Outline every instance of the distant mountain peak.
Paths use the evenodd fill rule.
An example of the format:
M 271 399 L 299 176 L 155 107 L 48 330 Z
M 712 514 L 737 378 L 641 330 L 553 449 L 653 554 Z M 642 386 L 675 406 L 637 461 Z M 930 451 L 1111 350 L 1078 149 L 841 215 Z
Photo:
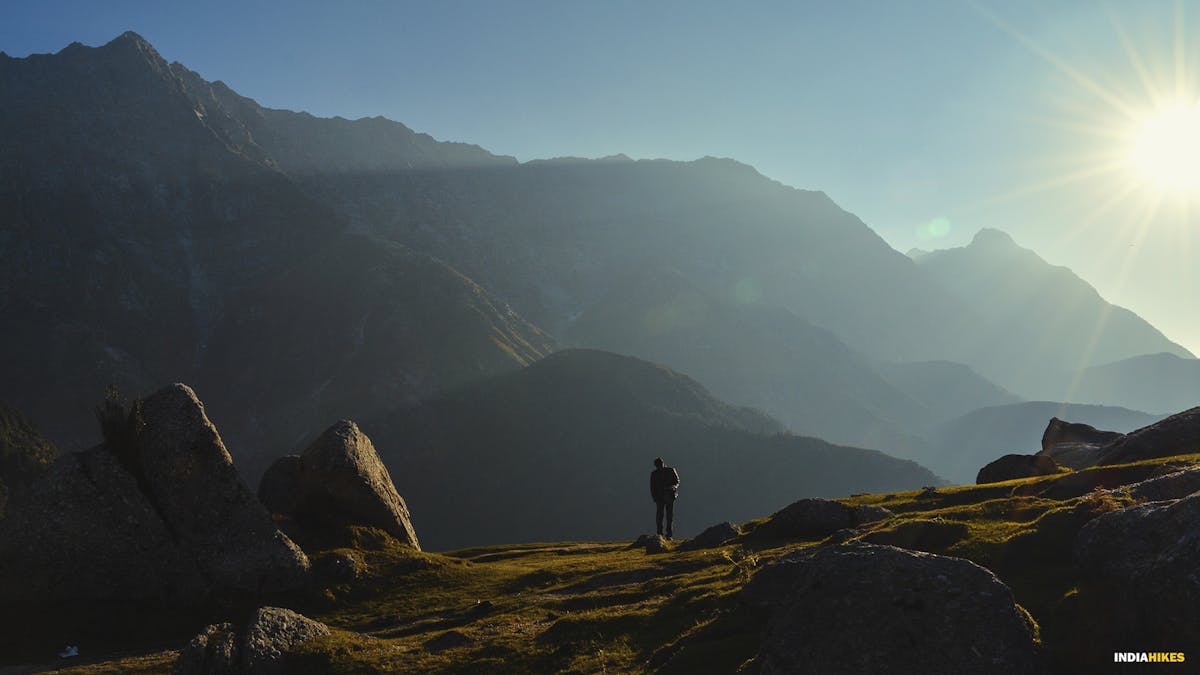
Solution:
M 981 228 L 972 240 L 969 246 L 975 247 L 1004 248 L 1017 248 L 1017 244 L 1009 234 L 1001 230 L 992 228 Z
M 149 42 L 139 34 L 131 30 L 127 30 L 109 42 L 108 44 L 111 44 L 121 42 L 128 42 L 143 46 L 152 48 Z

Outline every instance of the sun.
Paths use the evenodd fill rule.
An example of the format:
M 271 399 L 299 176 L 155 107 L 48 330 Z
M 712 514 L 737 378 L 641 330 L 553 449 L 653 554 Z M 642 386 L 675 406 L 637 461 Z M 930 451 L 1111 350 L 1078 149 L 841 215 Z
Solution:
M 1136 125 L 1129 151 L 1129 160 L 1143 180 L 1152 186 L 1161 190 L 1183 193 L 1188 192 L 1200 192 L 1200 104 L 1172 104 L 1160 108 L 1147 116 Z

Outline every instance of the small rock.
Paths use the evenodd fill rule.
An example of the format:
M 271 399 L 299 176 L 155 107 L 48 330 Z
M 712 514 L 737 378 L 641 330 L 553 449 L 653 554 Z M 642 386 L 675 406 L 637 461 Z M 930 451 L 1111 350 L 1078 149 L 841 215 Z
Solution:
M 287 671 L 285 657 L 301 644 L 331 634 L 328 627 L 288 609 L 272 607 L 263 607 L 256 611 L 240 637 L 231 623 L 208 626 L 183 649 L 172 666 L 172 675 L 279 675 Z
M 436 653 L 468 644 L 474 642 L 471 638 L 459 631 L 455 630 L 449 630 L 427 641 L 423 645 L 424 649 L 432 653 Z
M 976 484 L 995 483 L 1014 479 L 1056 474 L 1061 472 L 1059 465 L 1048 456 L 1039 454 L 1035 455 L 1009 454 L 1001 457 L 981 468 L 977 475 Z
M 684 542 L 677 549 L 681 551 L 687 551 L 718 547 L 735 538 L 741 534 L 741 530 L 735 524 L 728 522 L 723 522 L 707 528 L 697 536 Z
M 240 665 L 238 661 L 239 652 L 232 624 L 223 623 L 218 625 L 209 625 L 201 633 L 194 637 L 175 660 L 171 671 L 173 675 L 231 675 L 238 672 Z
M 247 627 L 242 646 L 241 662 L 247 673 L 285 673 L 282 659 L 299 644 L 331 634 L 327 626 L 288 609 L 273 607 L 265 607 L 258 610 Z

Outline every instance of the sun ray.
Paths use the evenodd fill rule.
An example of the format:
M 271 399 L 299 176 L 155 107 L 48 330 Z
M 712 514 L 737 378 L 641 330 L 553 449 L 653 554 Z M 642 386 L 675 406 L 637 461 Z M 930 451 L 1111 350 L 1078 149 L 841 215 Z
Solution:
M 1174 63 L 1175 99 L 1181 99 L 1187 95 L 1187 74 L 1185 46 L 1184 19 L 1184 9 L 1183 4 L 1180 0 L 1176 0 L 1174 11 Z
M 1133 44 L 1126 31 L 1116 15 L 1110 7 L 1108 13 L 1110 22 L 1126 56 L 1137 73 L 1138 79 L 1152 102 L 1162 100 L 1163 97 L 1152 75 L 1140 53 Z
M 978 13 L 1027 49 L 1044 60 L 1077 84 L 1105 102 L 1131 119 L 1137 117 L 1138 111 L 1132 107 L 1123 99 L 1079 70 L 1057 55 L 1045 48 L 1001 18 L 989 9 L 973 1 L 969 3 Z
M 1163 191 L 1158 191 L 1144 202 L 1141 214 L 1132 228 L 1134 239 L 1130 246 L 1130 250 L 1122 259 L 1116 275 L 1116 288 L 1123 288 L 1133 264 L 1136 253 L 1147 236 L 1164 196 Z M 1074 398 L 1080 387 L 1083 369 L 1090 365 L 1111 313 L 1111 305 L 1101 315 L 1091 332 L 1087 343 L 1080 352 L 1079 363 L 1074 370 L 1075 374 L 1068 388 L 1068 401 Z
M 1008 192 L 974 201 L 966 204 L 962 208 L 968 212 L 982 209 L 1075 183 L 1081 182 L 1097 176 L 1118 172 L 1125 168 L 1125 160 L 1109 159 L 1109 161 L 1099 164 L 1084 167 L 1072 172 L 1052 177 L 1040 182 L 1016 188 Z
M 1069 228 L 1062 238 L 1066 240 L 1071 240 L 1084 234 L 1096 226 L 1099 220 L 1113 211 L 1117 206 L 1125 201 L 1139 187 L 1130 181 L 1125 181 L 1115 190 L 1110 191 L 1098 204 L 1087 212 L 1084 216 L 1073 223 L 1065 226 Z

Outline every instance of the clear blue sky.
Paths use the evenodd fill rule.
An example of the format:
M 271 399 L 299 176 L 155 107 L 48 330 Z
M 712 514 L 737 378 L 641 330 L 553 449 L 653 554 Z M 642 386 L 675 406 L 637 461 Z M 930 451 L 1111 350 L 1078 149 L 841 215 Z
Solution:
M 1151 92 L 1141 81 L 1181 77 L 1185 94 L 1200 92 L 1200 57 L 1186 33 L 1200 34 L 1200 4 L 1166 2 L 962 2 L 921 0 L 793 2 L 351 2 L 161 2 L 9 0 L 0 7 L 0 49 L 13 56 L 57 51 L 73 41 L 101 45 L 127 29 L 143 34 L 162 54 L 269 106 L 354 118 L 381 114 L 441 139 L 471 142 L 522 160 L 554 156 L 733 157 L 786 184 L 825 191 L 901 250 L 962 245 L 982 226 L 1001 228 L 1054 263 L 1068 265 L 1114 301 L 1134 309 L 1182 344 L 1200 353 L 1200 275 L 1190 271 L 1200 257 L 1200 235 L 1189 196 L 1165 200 L 1144 219 L 1148 190 L 1122 188 L 1132 180 L 1127 171 L 1070 180 L 1114 153 L 1134 124 L 1114 112 L 1116 98 L 1134 108 L 1151 108 Z

